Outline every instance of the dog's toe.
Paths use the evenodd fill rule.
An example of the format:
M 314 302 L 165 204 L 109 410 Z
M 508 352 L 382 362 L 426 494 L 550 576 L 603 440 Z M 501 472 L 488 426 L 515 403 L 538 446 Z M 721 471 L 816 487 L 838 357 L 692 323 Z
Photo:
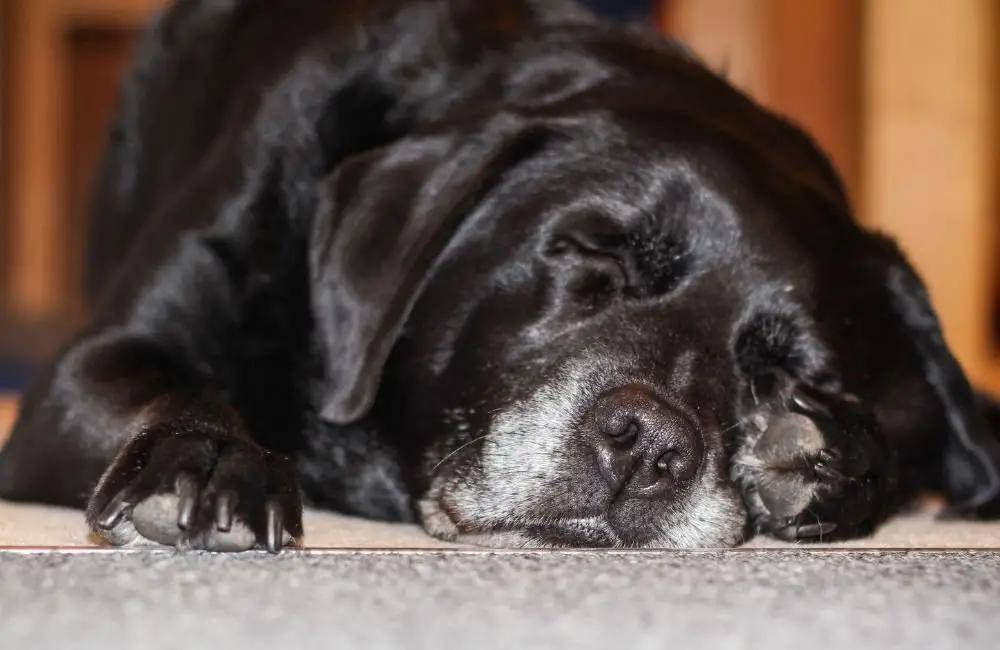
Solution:
M 158 494 L 150 497 L 136 505 L 132 512 L 131 519 L 137 533 L 147 540 L 164 545 L 173 546 L 177 540 L 180 530 L 177 523 L 179 497 L 174 494 Z
M 215 526 L 190 534 L 178 524 L 183 520 L 181 509 L 181 497 L 175 494 L 158 494 L 148 498 L 136 505 L 132 512 L 131 519 L 137 533 L 145 540 L 166 546 L 175 546 L 179 548 L 198 549 L 221 552 L 239 552 L 249 550 L 256 545 L 256 536 L 249 526 L 238 520 L 231 521 L 225 531 Z
M 757 489 L 762 504 L 773 517 L 783 520 L 796 516 L 807 507 L 815 495 L 818 483 L 817 477 L 812 472 L 824 445 L 823 435 L 811 419 L 795 413 L 789 413 L 775 419 L 754 447 L 753 451 L 762 473 Z

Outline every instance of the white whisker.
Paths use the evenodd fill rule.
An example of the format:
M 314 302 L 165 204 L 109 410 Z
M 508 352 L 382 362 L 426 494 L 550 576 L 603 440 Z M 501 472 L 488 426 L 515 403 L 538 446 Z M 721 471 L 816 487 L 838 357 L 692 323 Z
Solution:
M 727 433 L 732 430 L 744 424 L 749 421 L 752 416 L 751 414 L 739 419 L 731 425 L 729 425 L 722 429 L 719 433 L 721 435 Z
M 495 434 L 491 433 L 486 434 L 475 438 L 461 445 L 447 454 L 432 468 L 430 473 L 433 475 L 434 473 L 443 463 L 463 449 L 476 442 L 490 437 Z

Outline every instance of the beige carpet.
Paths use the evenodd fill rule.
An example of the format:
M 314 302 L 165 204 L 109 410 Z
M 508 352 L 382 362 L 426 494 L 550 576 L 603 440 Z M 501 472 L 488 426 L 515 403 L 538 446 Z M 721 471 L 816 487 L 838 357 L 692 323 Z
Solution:
M 1000 548 L 1000 523 L 939 522 L 934 519 L 935 504 L 930 502 L 918 512 L 892 520 L 871 538 L 825 546 L 859 548 L 892 548 L 975 549 Z M 446 548 L 453 546 L 427 536 L 418 527 L 380 523 L 324 512 L 310 511 L 306 513 L 306 546 L 313 548 L 418 549 Z M 79 511 L 0 502 L 0 547 L 20 546 L 41 547 L 75 547 L 92 545 Z M 0 399 L 0 444 L 15 413 L 14 401 Z M 747 545 L 753 548 L 784 548 L 792 545 L 772 540 L 757 538 Z
M 830 545 L 811 545 L 807 547 L 961 549 L 1000 549 L 1000 523 L 960 523 L 935 521 L 931 508 L 919 513 L 898 517 L 887 524 L 871 538 Z M 384 549 L 435 549 L 456 547 L 427 536 L 418 527 L 380 523 L 324 512 L 310 511 L 306 513 L 306 547 L 313 548 Z M 77 547 L 94 545 L 86 531 L 81 513 L 71 510 L 0 502 L 0 547 L 20 546 L 35 547 Z M 785 548 L 793 545 L 759 537 L 746 545 L 751 548 Z

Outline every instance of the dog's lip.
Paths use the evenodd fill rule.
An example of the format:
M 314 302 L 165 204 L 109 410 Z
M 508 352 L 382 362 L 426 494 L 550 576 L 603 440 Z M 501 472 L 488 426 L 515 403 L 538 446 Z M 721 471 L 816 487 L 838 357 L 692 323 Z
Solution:
M 457 535 L 481 535 L 493 533 L 526 533 L 531 530 L 546 531 L 545 536 L 558 540 L 560 531 L 572 530 L 574 535 L 579 536 L 581 532 L 590 529 L 594 535 L 609 534 L 615 538 L 615 545 L 621 545 L 621 540 L 631 538 L 636 532 L 634 528 L 618 526 L 612 522 L 614 511 L 634 506 L 656 508 L 665 519 L 670 513 L 670 504 L 686 497 L 686 493 L 680 493 L 670 499 L 649 499 L 638 497 L 618 499 L 609 498 L 602 508 L 590 512 L 551 516 L 529 515 L 506 521 L 486 521 L 471 519 L 463 516 L 460 507 L 450 498 L 448 492 L 441 492 L 434 500 L 437 504 L 439 512 L 447 518 Z
M 632 527 L 622 527 L 612 523 L 610 509 L 595 515 L 544 518 L 540 517 L 531 517 L 505 522 L 483 522 L 457 521 L 450 508 L 442 508 L 454 525 L 459 540 L 464 536 L 479 536 L 495 534 L 519 534 L 532 539 L 545 546 L 575 548 L 585 547 L 598 548 L 641 548 L 645 546 L 644 541 L 651 541 L 658 536 L 655 526 L 648 530 L 638 530 Z M 643 499 L 628 499 L 630 503 L 648 501 Z
M 548 520 L 527 520 L 523 522 L 502 524 L 466 530 L 459 526 L 459 540 L 462 536 L 501 535 L 507 533 L 521 535 L 542 547 L 565 548 L 608 548 L 621 546 L 620 537 L 608 523 L 606 518 L 590 517 L 586 518 L 564 518 Z
M 656 548 L 656 540 L 662 537 L 654 530 L 642 531 L 622 530 L 608 522 L 605 517 L 595 521 L 593 526 L 573 527 L 570 522 L 587 520 L 566 519 L 555 521 L 489 526 L 472 529 L 459 529 L 454 539 L 459 542 L 476 538 L 510 535 L 516 536 L 522 541 L 516 545 L 524 547 L 553 548 L 635 549 Z

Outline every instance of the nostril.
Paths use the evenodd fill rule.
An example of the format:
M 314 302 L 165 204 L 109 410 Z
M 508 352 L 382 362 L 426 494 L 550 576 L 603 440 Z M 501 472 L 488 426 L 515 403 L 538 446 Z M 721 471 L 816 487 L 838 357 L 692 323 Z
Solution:
M 655 465 L 657 469 L 661 474 L 669 476 L 678 481 L 684 481 L 691 478 L 691 466 L 683 454 L 679 451 L 675 449 L 670 449 L 663 453 L 657 460 Z
M 615 428 L 605 431 L 605 433 L 611 440 L 614 445 L 620 448 L 629 448 L 633 446 L 638 439 L 639 433 L 639 425 L 634 419 L 630 419 L 625 422 L 624 426 Z
M 664 475 L 669 476 L 678 481 L 684 481 L 688 480 L 692 477 L 694 466 L 678 449 L 669 449 L 659 456 L 655 463 L 656 470 Z
M 656 467 L 659 472 L 672 475 L 676 473 L 675 470 L 680 458 L 680 454 L 675 450 L 668 450 L 659 457 L 656 462 Z

